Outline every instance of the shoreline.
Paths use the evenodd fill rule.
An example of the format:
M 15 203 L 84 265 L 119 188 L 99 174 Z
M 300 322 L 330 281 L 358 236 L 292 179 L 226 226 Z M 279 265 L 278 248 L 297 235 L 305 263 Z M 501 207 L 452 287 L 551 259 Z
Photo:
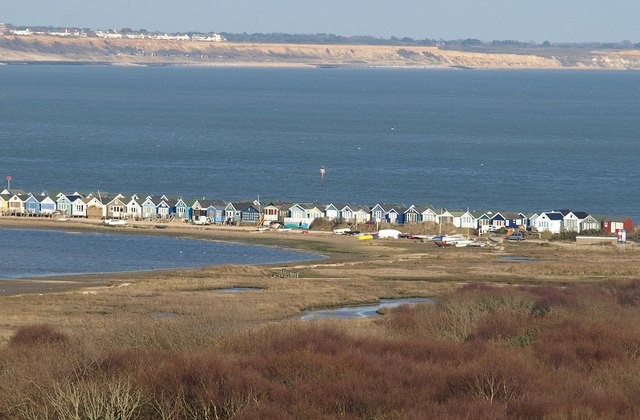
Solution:
M 157 281 L 165 285 L 190 279 L 218 282 L 224 280 L 216 272 L 260 272 L 264 277 L 259 286 L 263 285 L 281 269 L 302 273 L 301 279 L 319 281 L 344 281 L 359 289 L 361 283 L 391 282 L 395 284 L 427 283 L 433 285 L 456 287 L 471 282 L 487 282 L 514 285 L 532 285 L 545 283 L 564 284 L 572 282 L 587 282 L 628 279 L 638 271 L 629 266 L 629 259 L 640 258 L 640 246 L 624 247 L 612 247 L 595 245 L 580 245 L 573 242 L 553 242 L 533 240 L 506 242 L 492 248 L 440 248 L 421 241 L 384 239 L 373 241 L 359 241 L 352 237 L 321 231 L 258 232 L 254 227 L 201 226 L 170 222 L 165 229 L 154 229 L 155 222 L 136 221 L 125 227 L 104 227 L 98 219 L 72 219 L 62 222 L 51 219 L 28 219 L 3 215 L 0 219 L 0 228 L 51 229 L 66 231 L 158 236 L 214 241 L 253 246 L 263 246 L 313 254 L 325 257 L 306 261 L 253 265 L 225 264 L 192 268 L 42 277 L 0 280 L 0 296 L 45 295 L 60 293 L 90 293 L 114 290 L 126 285 L 135 284 L 143 288 L 154 287 Z M 527 257 L 541 262 L 530 264 L 500 260 L 505 256 Z M 243 280 L 232 285 L 247 285 Z
M 389 64 L 384 63 L 376 64 L 365 64 L 295 63 L 256 62 L 220 63 L 189 63 L 161 62 L 128 62 L 94 61 L 90 60 L 76 61 L 54 60 L 35 60 L 17 61 L 0 59 L 0 66 L 42 66 L 99 67 L 148 68 L 204 68 L 219 69 L 223 68 L 254 69 L 353 69 L 408 70 L 435 70 L 446 71 L 450 70 L 475 71 L 535 71 L 546 72 L 550 71 L 605 72 L 639 72 L 640 68 L 593 67 L 583 66 L 576 67 L 562 66 L 544 66 L 516 67 L 508 65 L 494 66 L 433 65 Z

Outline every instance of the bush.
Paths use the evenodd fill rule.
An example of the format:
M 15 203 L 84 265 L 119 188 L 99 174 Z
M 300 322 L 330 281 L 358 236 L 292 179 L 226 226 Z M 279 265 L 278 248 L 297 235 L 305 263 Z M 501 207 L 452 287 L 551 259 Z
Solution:
M 309 230 L 322 231 L 331 231 L 335 229 L 344 228 L 350 227 L 339 219 L 335 219 L 331 220 L 323 218 L 315 218 L 309 226 Z
M 555 241 L 565 240 L 568 241 L 576 241 L 576 238 L 578 234 L 578 232 L 572 231 L 561 231 L 560 233 L 556 233 L 551 236 L 550 240 Z
M 543 240 L 551 240 L 551 239 L 553 235 L 550 231 L 546 230 L 540 233 L 540 238 Z
M 44 325 L 39 325 L 23 327 L 19 329 L 9 341 L 9 346 L 32 346 L 53 345 L 68 343 L 68 337 L 64 334 L 57 331 L 51 326 L 46 324 Z
M 0 418 L 390 418 L 471 418 L 486 419 L 521 418 L 639 418 L 640 414 L 636 400 L 640 390 L 640 281 L 588 285 L 515 287 L 475 284 L 464 287 L 434 304 L 410 305 L 389 310 L 384 318 L 365 323 L 317 322 L 285 322 L 224 338 L 220 343 L 188 347 L 175 345 L 162 349 L 146 346 L 130 349 L 104 345 L 104 337 L 97 335 L 67 336 L 46 325 L 20 328 L 6 348 L 0 348 Z M 41 347 L 64 342 L 67 346 Z
M 588 236 L 607 236 L 608 234 L 605 230 L 601 229 L 591 229 L 589 230 L 585 230 L 581 232 L 581 235 Z

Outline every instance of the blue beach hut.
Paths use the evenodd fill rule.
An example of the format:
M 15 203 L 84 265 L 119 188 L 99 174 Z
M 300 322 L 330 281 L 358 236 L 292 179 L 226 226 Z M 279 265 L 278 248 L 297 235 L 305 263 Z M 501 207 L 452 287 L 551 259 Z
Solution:
M 24 204 L 25 206 L 25 211 L 27 215 L 38 215 L 40 214 L 41 206 L 40 201 L 32 195 L 28 195 L 30 196 L 25 200 Z

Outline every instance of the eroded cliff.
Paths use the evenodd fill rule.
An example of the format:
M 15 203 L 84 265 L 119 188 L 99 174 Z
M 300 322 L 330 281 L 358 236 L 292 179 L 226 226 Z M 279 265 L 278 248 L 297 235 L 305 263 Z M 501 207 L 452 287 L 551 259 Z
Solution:
M 65 63 L 93 63 L 131 65 L 204 65 L 227 66 L 344 66 L 441 67 L 544 69 L 579 68 L 621 70 L 640 69 L 640 51 L 589 51 L 585 50 L 539 51 L 510 53 L 496 52 L 474 52 L 451 50 L 435 47 L 398 46 L 341 45 L 259 44 L 215 43 L 189 41 L 83 38 L 64 38 L 45 36 L 0 36 L 0 62 L 9 63 Z

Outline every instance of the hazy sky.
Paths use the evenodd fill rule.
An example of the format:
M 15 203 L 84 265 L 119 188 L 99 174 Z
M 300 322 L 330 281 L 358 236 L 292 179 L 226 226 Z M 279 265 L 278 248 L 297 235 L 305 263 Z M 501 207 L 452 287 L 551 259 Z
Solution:
M 166 31 L 239 32 L 331 33 L 341 35 L 369 35 L 387 38 L 391 36 L 417 38 L 453 39 L 476 38 L 487 41 L 498 39 L 503 40 L 568 42 L 585 41 L 615 41 L 628 40 L 640 43 L 640 0 L 634 0 L 410 0 L 131 0 L 4 0 L 0 10 L 0 21 L 18 25 L 71 26 L 98 29 L 125 28 Z

